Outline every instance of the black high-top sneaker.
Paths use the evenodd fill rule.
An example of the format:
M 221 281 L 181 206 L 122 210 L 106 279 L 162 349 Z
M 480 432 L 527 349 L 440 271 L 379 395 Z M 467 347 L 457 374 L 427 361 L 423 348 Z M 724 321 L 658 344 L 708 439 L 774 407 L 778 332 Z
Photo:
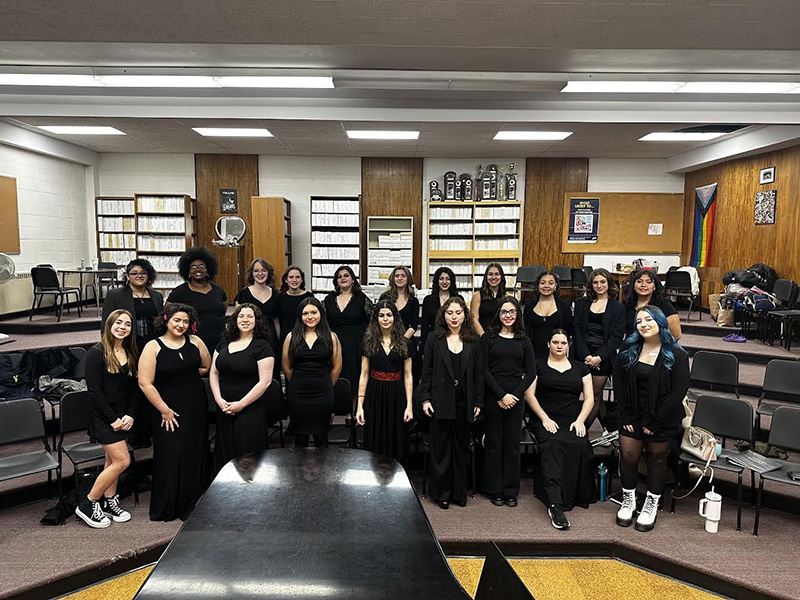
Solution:
M 105 515 L 100 502 L 92 500 L 85 496 L 75 511 L 76 516 L 92 528 L 106 528 L 110 526 L 111 522 Z
M 105 516 L 116 522 L 120 523 L 130 521 L 131 517 L 130 513 L 121 508 L 118 493 L 113 496 L 104 498 L 104 502 L 103 511 Z

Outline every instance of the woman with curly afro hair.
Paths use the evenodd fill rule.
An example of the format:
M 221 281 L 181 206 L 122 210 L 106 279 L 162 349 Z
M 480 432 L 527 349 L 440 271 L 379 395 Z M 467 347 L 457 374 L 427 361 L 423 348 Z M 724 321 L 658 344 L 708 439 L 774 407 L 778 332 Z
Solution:
M 197 334 L 208 348 L 213 350 L 217 345 L 222 334 L 227 306 L 227 296 L 224 290 L 212 282 L 218 271 L 219 266 L 217 258 L 205 247 L 194 247 L 183 253 L 178 262 L 178 270 L 185 283 L 174 288 L 167 299 L 167 303 L 179 303 L 191 306 L 195 309 L 198 315 Z

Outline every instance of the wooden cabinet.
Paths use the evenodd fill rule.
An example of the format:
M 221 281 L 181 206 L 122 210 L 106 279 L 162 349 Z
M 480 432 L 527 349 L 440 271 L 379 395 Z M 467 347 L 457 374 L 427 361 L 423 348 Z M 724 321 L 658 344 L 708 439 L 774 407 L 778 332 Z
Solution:
M 251 203 L 252 219 L 250 224 L 253 247 L 253 257 L 266 259 L 275 269 L 276 288 L 279 285 L 280 278 L 288 266 L 292 264 L 292 248 L 291 233 L 292 229 L 291 212 L 291 204 L 288 199 L 280 197 L 251 197 Z

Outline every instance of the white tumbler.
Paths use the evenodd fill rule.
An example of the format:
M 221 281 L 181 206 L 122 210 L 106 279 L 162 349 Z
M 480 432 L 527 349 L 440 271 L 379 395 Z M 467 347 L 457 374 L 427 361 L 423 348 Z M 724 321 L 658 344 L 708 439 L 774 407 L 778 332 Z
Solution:
M 705 518 L 705 531 L 712 533 L 717 533 L 720 519 L 721 518 L 722 498 L 720 494 L 716 493 L 712 486 L 712 490 L 706 493 L 704 498 L 700 500 L 699 507 L 699 515 Z

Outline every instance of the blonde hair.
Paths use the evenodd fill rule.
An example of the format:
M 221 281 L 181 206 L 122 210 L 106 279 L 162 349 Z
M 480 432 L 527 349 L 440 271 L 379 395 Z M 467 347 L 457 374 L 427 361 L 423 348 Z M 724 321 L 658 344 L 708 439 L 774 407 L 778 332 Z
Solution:
M 128 361 L 128 370 L 130 376 L 136 376 L 138 357 L 138 350 L 136 344 L 136 338 L 133 327 L 134 320 L 131 314 L 127 311 L 123 309 L 118 309 L 110 313 L 106 321 L 103 334 L 101 340 L 101 345 L 103 352 L 106 368 L 109 373 L 120 373 L 122 369 L 121 365 L 115 354 L 114 349 L 115 342 L 111 330 L 114 322 L 123 314 L 128 316 L 131 320 L 131 332 L 127 337 L 122 340 L 122 346 L 126 353 Z

